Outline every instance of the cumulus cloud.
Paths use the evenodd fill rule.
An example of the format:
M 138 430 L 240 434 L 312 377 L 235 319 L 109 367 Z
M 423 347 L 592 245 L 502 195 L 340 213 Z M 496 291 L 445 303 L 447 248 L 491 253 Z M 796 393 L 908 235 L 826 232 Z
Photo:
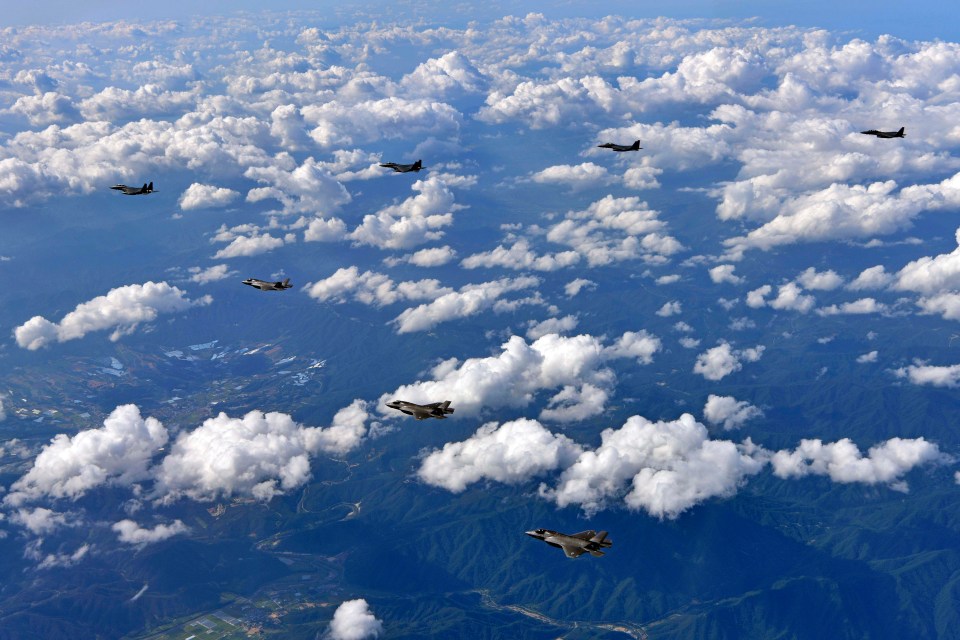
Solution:
M 444 265 L 456 258 L 457 252 L 447 245 L 442 247 L 426 248 L 404 256 L 398 259 L 398 262 L 403 262 L 421 267 L 436 267 Z
M 681 303 L 678 301 L 671 301 L 664 304 L 655 314 L 662 317 L 669 317 L 681 313 L 682 309 Z
M 934 294 L 949 290 L 955 290 L 960 289 L 960 246 L 954 251 L 932 257 L 926 256 L 907 264 L 896 275 L 891 287 L 898 290 L 909 291 L 914 291 L 926 294 Z M 960 228 L 956 233 L 958 245 L 960 244 Z M 958 189 L 960 189 L 960 179 L 958 179 Z
M 746 303 L 749 307 L 756 308 L 767 306 L 780 310 L 791 310 L 806 313 L 814 307 L 816 301 L 813 296 L 802 294 L 802 288 L 795 283 L 792 282 L 779 286 L 777 296 L 769 300 L 765 299 L 772 291 L 771 285 L 765 285 L 748 293 Z
M 370 610 L 367 602 L 363 599 L 356 599 L 343 602 L 336 610 L 330 623 L 329 632 L 329 640 L 366 640 L 379 637 L 383 630 L 383 625 Z
M 579 294 L 582 290 L 587 289 L 592 290 L 596 288 L 596 283 L 587 279 L 582 278 L 578 278 L 565 284 L 564 289 L 567 297 L 574 297 Z
M 701 375 L 708 380 L 716 381 L 742 369 L 742 361 L 754 362 L 760 359 L 765 348 L 762 344 L 752 349 L 736 350 L 728 343 L 724 342 L 719 345 L 708 350 L 698 355 L 693 371 Z
M 833 290 L 843 285 L 843 278 L 839 276 L 836 272 L 829 270 L 822 272 L 817 272 L 815 268 L 811 267 L 804 271 L 797 277 L 797 281 L 805 288 L 809 290 Z
M 18 509 L 10 518 L 12 522 L 25 528 L 35 535 L 40 536 L 44 536 L 51 533 L 61 527 L 68 526 L 67 514 L 63 513 L 59 513 L 43 507 L 36 507 L 32 509 Z
M 168 524 L 159 524 L 152 528 L 141 527 L 136 521 L 129 519 L 124 519 L 113 524 L 111 529 L 117 533 L 120 542 L 133 545 L 144 545 L 159 542 L 174 536 L 188 532 L 189 528 L 179 518 Z
M 920 385 L 927 385 L 939 387 L 956 388 L 960 385 L 960 365 L 942 366 L 919 364 L 899 368 L 893 371 L 895 376 L 906 379 L 913 384 Z
M 659 218 L 659 212 L 651 209 L 637 197 L 615 198 L 609 195 L 594 202 L 583 211 L 567 211 L 563 220 L 548 227 L 543 235 L 548 242 L 566 247 L 563 251 L 540 254 L 533 249 L 531 237 L 518 237 L 511 246 L 498 245 L 495 249 L 471 255 L 460 262 L 467 269 L 498 267 L 514 269 L 530 269 L 542 271 L 553 271 L 585 261 L 589 267 L 604 266 L 628 260 L 641 259 L 660 264 L 683 249 L 683 245 L 673 237 L 662 233 L 667 226 Z
M 802 477 L 808 475 L 829 476 L 834 482 L 845 483 L 888 484 L 905 491 L 906 485 L 900 482 L 903 476 L 917 466 L 929 463 L 944 463 L 950 461 L 950 457 L 941 453 L 937 445 L 922 438 L 906 439 L 895 437 L 869 448 L 866 458 L 850 439 L 845 438 L 833 443 L 824 443 L 818 439 L 804 439 L 795 450 L 782 450 L 775 453 L 771 459 L 774 474 L 782 478 Z
M 351 197 L 343 185 L 333 176 L 325 165 L 310 157 L 297 166 L 288 156 L 281 160 L 261 166 L 251 166 L 244 171 L 244 177 L 258 182 L 264 186 L 250 190 L 245 198 L 249 202 L 258 202 L 269 199 L 277 200 L 282 206 L 281 212 L 287 214 L 312 214 L 337 208 L 351 201 Z
M 735 269 L 735 265 L 729 264 L 723 264 L 709 269 L 709 275 L 712 281 L 718 284 L 726 282 L 732 284 L 740 284 L 744 279 L 734 274 Z
M 520 419 L 501 424 L 489 423 L 482 426 L 468 440 L 447 443 L 442 450 L 434 450 L 423 459 L 417 473 L 418 477 L 427 484 L 441 487 L 455 493 L 463 492 L 469 484 L 488 479 L 507 484 L 517 484 L 561 467 L 569 466 L 582 451 L 581 447 L 565 436 L 552 433 L 535 420 Z
M 453 293 L 452 289 L 442 286 L 438 280 L 433 279 L 414 281 L 395 282 L 386 275 L 370 271 L 360 272 L 355 266 L 342 268 L 327 278 L 313 283 L 309 283 L 304 287 L 309 296 L 319 301 L 343 302 L 349 297 L 364 304 L 381 306 L 392 304 L 399 301 L 424 300 L 434 300 L 442 296 Z
M 540 284 L 539 278 L 528 276 L 515 278 L 505 278 L 495 281 L 466 285 L 458 291 L 445 293 L 432 301 L 404 311 L 392 321 L 396 326 L 397 333 L 406 333 L 429 330 L 440 323 L 473 315 L 492 307 L 497 311 L 497 305 L 503 302 L 499 299 L 503 294 L 532 288 Z M 539 298 L 530 298 L 529 303 L 543 304 Z M 501 308 L 508 310 L 509 306 Z
M 605 429 L 601 435 L 601 446 L 595 450 L 583 452 L 574 464 L 563 470 L 555 489 L 541 484 L 541 495 L 555 502 L 558 506 L 579 505 L 588 515 L 607 507 L 614 500 L 622 500 L 628 508 L 641 510 L 660 518 L 675 518 L 688 509 L 710 498 L 732 496 L 748 476 L 758 473 L 764 465 L 763 452 L 748 441 L 740 445 L 728 441 L 710 439 L 706 427 L 686 413 L 676 420 L 653 422 L 640 416 L 631 416 L 620 429 Z
M 841 315 L 861 315 L 865 314 L 882 313 L 888 307 L 872 298 L 863 298 L 855 301 L 844 303 L 840 305 L 832 305 L 817 310 L 817 314 L 822 316 Z
M 444 234 L 443 228 L 452 224 L 454 212 L 464 207 L 455 203 L 452 187 L 471 187 L 476 181 L 475 176 L 457 176 L 446 174 L 439 174 L 415 181 L 411 189 L 419 193 L 398 204 L 387 206 L 376 213 L 364 216 L 363 221 L 347 236 L 359 245 L 370 245 L 385 249 L 408 249 L 427 242 L 440 239 Z
M 482 358 L 471 358 L 461 362 L 456 359 L 444 360 L 431 371 L 432 379 L 402 386 L 392 393 L 383 395 L 378 402 L 377 407 L 397 398 L 419 403 L 434 402 L 440 399 L 456 399 L 457 416 L 474 416 L 485 410 L 505 407 L 522 408 L 532 403 L 539 392 L 559 388 L 542 416 L 554 420 L 577 420 L 603 411 L 603 405 L 596 402 L 597 392 L 611 389 L 616 383 L 615 373 L 604 365 L 609 361 L 622 358 L 634 359 L 641 364 L 649 364 L 661 347 L 660 339 L 641 331 L 625 333 L 606 347 L 600 338 L 588 335 L 565 337 L 554 334 L 546 335 L 529 344 L 521 337 L 515 335 L 502 345 L 500 354 Z
M 704 418 L 713 425 L 721 425 L 726 430 L 737 429 L 749 420 L 764 415 L 761 410 L 746 401 L 737 401 L 733 396 L 719 396 L 710 394 L 704 409 Z
M 185 496 L 198 501 L 209 501 L 221 496 L 242 495 L 265 501 L 304 484 L 310 477 L 310 457 L 321 450 L 333 453 L 344 453 L 356 447 L 366 432 L 365 421 L 367 416 L 362 403 L 358 401 L 337 413 L 330 428 L 305 427 L 295 422 L 290 415 L 276 412 L 251 411 L 241 418 L 231 418 L 225 412 L 205 421 L 200 427 L 179 435 L 156 472 L 155 496 L 167 503 Z
M 856 358 L 856 362 L 860 364 L 872 363 L 877 362 L 878 358 L 878 350 L 874 350 L 861 355 Z
M 214 254 L 213 259 L 227 259 L 239 257 L 250 257 L 271 251 L 285 244 L 285 239 L 273 236 L 268 233 L 255 232 L 248 236 L 238 236 L 233 238 L 228 245 Z
M 529 339 L 534 340 L 551 333 L 560 334 L 569 332 L 576 328 L 578 321 L 577 317 L 573 315 L 568 315 L 561 318 L 549 318 L 541 322 L 531 321 L 526 334 Z
M 851 290 L 880 289 L 884 289 L 893 281 L 894 277 L 886 272 L 885 268 L 881 265 L 877 265 L 866 269 L 859 274 L 858 277 L 848 284 L 847 288 Z
M 100 296 L 79 305 L 58 323 L 54 323 L 41 316 L 36 316 L 14 330 L 18 346 L 30 350 L 35 350 L 54 342 L 63 342 L 84 337 L 88 332 L 112 329 L 111 340 L 117 340 L 122 336 L 133 332 L 141 323 L 153 321 L 159 314 L 183 311 L 191 307 L 209 304 L 213 300 L 209 295 L 193 300 L 186 298 L 185 292 L 164 282 L 157 283 L 151 282 L 129 285 L 113 289 L 104 296 Z
M 15 506 L 44 497 L 77 499 L 96 487 L 109 484 L 126 486 L 148 477 L 148 467 L 157 450 L 168 442 L 168 432 L 159 421 L 151 417 L 143 418 L 136 405 L 123 405 L 118 407 L 104 420 L 103 427 L 81 431 L 72 437 L 60 433 L 40 451 L 29 471 L 12 485 L 3 503 Z
M 203 285 L 228 278 L 237 274 L 236 271 L 229 270 L 228 264 L 221 264 L 202 269 L 199 267 L 192 267 L 188 270 L 191 274 L 190 281 Z
M 528 178 L 533 182 L 541 184 L 548 184 L 565 186 L 575 191 L 595 187 L 599 185 L 609 184 L 612 180 L 606 169 L 591 162 L 575 165 L 555 165 L 533 174 Z
M 180 197 L 178 203 L 181 209 L 185 211 L 196 209 L 225 207 L 231 203 L 239 196 L 239 192 L 226 188 L 196 183 L 192 183 Z

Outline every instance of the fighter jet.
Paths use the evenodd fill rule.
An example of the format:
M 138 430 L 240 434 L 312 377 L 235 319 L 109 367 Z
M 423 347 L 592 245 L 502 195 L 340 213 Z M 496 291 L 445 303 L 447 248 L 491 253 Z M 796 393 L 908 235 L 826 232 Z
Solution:
M 131 187 L 126 185 L 120 184 L 109 187 L 113 190 L 122 191 L 124 195 L 147 195 L 155 192 L 152 181 L 148 184 L 146 183 L 141 187 Z
M 610 149 L 616 152 L 636 151 L 643 148 L 639 146 L 640 144 L 640 140 L 636 140 L 632 145 L 622 145 L 614 143 L 605 143 L 597 146 L 599 148 L 603 148 Z
M 412 164 L 400 164 L 391 162 L 389 163 L 382 163 L 378 166 L 392 169 L 396 172 L 404 173 L 411 172 L 419 172 L 422 168 L 422 160 L 418 160 Z
M 257 288 L 263 291 L 283 290 L 291 288 L 290 279 L 288 278 L 282 281 L 272 282 L 264 281 L 254 278 L 250 278 L 242 281 L 242 283 L 249 286 Z
M 861 131 L 862 134 L 873 135 L 879 138 L 887 139 L 892 138 L 901 138 L 905 137 L 904 130 L 905 132 L 905 127 L 901 127 L 898 131 L 887 131 L 889 132 L 874 130 Z
M 450 401 L 447 401 L 422 405 L 400 400 L 395 400 L 385 405 L 406 414 L 414 416 L 417 420 L 421 420 L 431 418 L 446 419 L 446 414 L 453 414 L 454 408 L 450 407 Z
M 612 541 L 608 540 L 606 531 L 597 532 L 590 530 L 571 535 L 563 534 L 555 531 L 544 529 L 524 532 L 529 536 L 543 541 L 553 547 L 562 548 L 567 558 L 576 558 L 588 552 L 592 555 L 598 557 L 605 555 L 601 548 L 608 548 L 612 546 Z

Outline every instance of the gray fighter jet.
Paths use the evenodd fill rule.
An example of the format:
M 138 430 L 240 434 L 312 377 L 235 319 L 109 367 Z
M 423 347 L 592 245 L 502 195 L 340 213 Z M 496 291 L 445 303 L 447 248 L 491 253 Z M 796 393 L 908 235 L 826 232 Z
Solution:
M 417 420 L 421 420 L 431 418 L 442 419 L 446 419 L 446 414 L 453 414 L 454 408 L 450 407 L 450 401 L 421 405 L 410 402 L 399 400 L 395 400 L 385 405 L 406 414 L 414 416 Z
M 640 140 L 636 140 L 632 145 L 622 145 L 614 143 L 605 143 L 597 146 L 599 148 L 603 148 L 610 149 L 616 152 L 636 151 L 643 148 L 639 146 L 640 144 Z
M 879 138 L 889 139 L 890 138 L 901 138 L 905 137 L 904 130 L 905 132 L 905 127 L 901 127 L 898 131 L 887 131 L 889 132 L 874 130 L 869 130 L 860 132 L 863 134 L 869 135 L 873 135 Z
M 264 281 L 254 278 L 250 278 L 242 281 L 242 283 L 249 286 L 257 288 L 263 291 L 283 290 L 291 288 L 290 279 L 288 278 L 282 281 L 272 282 Z
M 412 164 L 400 164 L 391 162 L 387 163 L 382 163 L 378 166 L 392 169 L 396 172 L 404 173 L 411 172 L 419 172 L 422 168 L 422 160 L 418 160 Z
M 606 531 L 597 532 L 590 530 L 575 534 L 569 535 L 546 529 L 536 529 L 538 530 L 524 532 L 529 536 L 541 540 L 554 547 L 561 548 L 568 558 L 576 558 L 588 552 L 592 555 L 598 557 L 605 555 L 601 548 L 608 548 L 612 546 L 612 541 L 608 540 Z
M 152 181 L 148 184 L 146 183 L 141 187 L 131 187 L 126 185 L 120 184 L 109 187 L 113 190 L 122 191 L 124 195 L 148 195 L 155 192 Z

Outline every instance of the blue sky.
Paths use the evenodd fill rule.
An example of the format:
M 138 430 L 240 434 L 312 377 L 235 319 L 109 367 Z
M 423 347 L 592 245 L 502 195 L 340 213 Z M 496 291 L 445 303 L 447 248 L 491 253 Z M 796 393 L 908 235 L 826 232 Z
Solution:
M 956 40 L 960 35 L 960 22 L 956 6 L 949 2 L 926 0 L 908 3 L 897 0 L 854 0 L 839 2 L 828 0 L 690 0 L 658 1 L 613 0 L 598 2 L 578 0 L 554 1 L 533 0 L 523 3 L 494 0 L 483 2 L 450 2 L 399 0 L 385 3 L 366 0 L 341 2 L 294 0 L 267 2 L 260 0 L 211 0 L 202 3 L 186 0 L 131 4 L 105 0 L 42 0 L 35 2 L 11 2 L 0 17 L 0 25 L 50 24 L 109 20 L 123 17 L 147 19 L 169 18 L 180 19 L 197 14 L 200 6 L 203 15 L 227 14 L 242 11 L 328 10 L 346 19 L 363 13 L 376 18 L 419 16 L 427 20 L 455 24 L 475 19 L 486 19 L 538 10 L 551 17 L 619 15 L 646 17 L 757 19 L 762 26 L 794 25 L 848 31 L 858 36 L 871 38 L 886 33 L 909 39 L 934 39 Z

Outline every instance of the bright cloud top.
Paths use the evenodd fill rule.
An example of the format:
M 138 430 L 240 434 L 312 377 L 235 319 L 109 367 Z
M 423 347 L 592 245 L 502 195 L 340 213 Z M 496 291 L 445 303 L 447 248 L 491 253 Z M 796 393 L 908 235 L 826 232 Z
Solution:
M 329 634 L 330 640 L 367 640 L 379 637 L 383 632 L 383 625 L 370 610 L 368 603 L 363 599 L 356 599 L 343 602 L 335 611 L 329 627 Z
M 560 421 L 579 420 L 602 412 L 609 393 L 615 382 L 615 373 L 604 364 L 612 360 L 624 358 L 633 359 L 642 364 L 649 364 L 661 346 L 659 339 L 642 331 L 625 333 L 611 344 L 605 346 L 600 338 L 588 335 L 566 337 L 548 333 L 529 344 L 522 338 L 515 335 L 502 345 L 500 354 L 483 358 L 471 358 L 462 362 L 454 358 L 440 363 L 431 372 L 433 379 L 402 386 L 392 393 L 383 395 L 376 405 L 381 406 L 396 398 L 419 403 L 456 399 L 457 415 L 477 416 L 482 410 L 503 407 L 522 408 L 532 403 L 539 392 L 559 388 L 541 414 L 541 418 Z
M 122 336 L 133 332 L 142 323 L 154 321 L 160 313 L 172 313 L 207 304 L 213 301 L 209 295 L 193 300 L 187 298 L 185 292 L 164 282 L 149 282 L 142 284 L 134 284 L 113 289 L 106 294 L 79 305 L 58 323 L 54 323 L 41 316 L 36 316 L 14 330 L 18 345 L 29 350 L 36 350 L 54 342 L 63 342 L 84 337 L 88 332 L 113 329 L 110 339 L 116 341 Z

